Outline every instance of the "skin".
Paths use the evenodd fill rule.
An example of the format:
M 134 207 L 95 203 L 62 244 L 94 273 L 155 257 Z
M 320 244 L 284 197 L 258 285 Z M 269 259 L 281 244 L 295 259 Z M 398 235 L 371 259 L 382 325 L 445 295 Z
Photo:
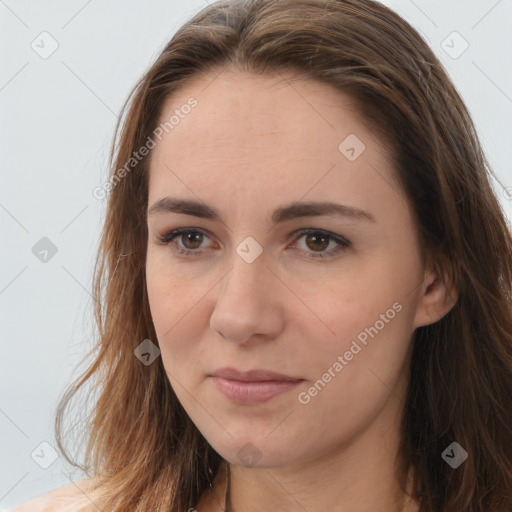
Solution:
M 163 364 L 181 404 L 214 449 L 231 464 L 231 510 L 248 512 L 270 510 L 318 512 L 328 510 L 344 512 L 416 510 L 417 505 L 405 503 L 394 474 L 400 434 L 399 423 L 405 397 L 414 329 L 440 320 L 453 306 L 457 297 L 422 260 L 413 216 L 394 178 L 393 164 L 383 144 L 359 117 L 351 97 L 326 84 L 307 80 L 290 82 L 291 74 L 269 77 L 227 71 L 206 73 L 166 100 L 160 118 L 164 122 L 192 96 L 199 102 L 151 151 L 148 206 L 167 196 L 202 201 L 220 211 L 223 222 L 172 212 L 148 214 L 147 291 Z M 242 369 L 264 368 L 305 380 L 297 387 L 258 405 L 235 404 L 217 390 L 208 374 L 226 365 Z M 271 217 L 273 209 L 293 201 L 331 201 L 366 210 L 376 222 L 333 215 L 297 218 L 273 226 Z M 397 302 L 403 308 L 346 364 L 306 405 L 298 400 L 345 353 L 363 330 L 374 325 Z M 320 229 L 347 239 L 352 245 L 334 254 L 335 240 L 316 240 L 309 236 L 293 236 L 301 228 Z M 225 480 L 219 472 L 216 493 L 205 493 L 197 506 L 198 512 L 221 510 Z M 351 133 L 365 143 L 365 150 L 352 162 L 337 147 Z M 248 237 L 254 237 L 264 252 L 250 264 L 235 249 Z M 197 228 L 199 239 L 179 235 L 168 245 L 158 244 L 159 238 L 177 228 Z M 236 454 L 247 442 L 259 458 L 254 464 Z M 191 256 L 180 256 L 172 249 L 180 246 L 197 252 Z M 313 259 L 310 255 L 330 252 L 334 257 Z
M 69 500 L 73 500 L 76 504 L 81 501 L 83 505 L 91 502 L 87 498 L 87 492 L 92 479 L 85 479 L 80 481 L 71 483 L 35 497 L 29 500 L 24 502 L 11 510 L 11 512 L 70 512 Z

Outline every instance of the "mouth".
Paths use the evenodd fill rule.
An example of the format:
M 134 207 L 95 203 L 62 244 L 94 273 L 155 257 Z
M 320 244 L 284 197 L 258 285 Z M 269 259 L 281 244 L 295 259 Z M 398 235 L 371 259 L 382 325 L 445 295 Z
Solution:
M 247 405 L 265 402 L 297 387 L 304 379 L 293 377 L 268 370 L 258 369 L 243 372 L 232 368 L 224 368 L 215 372 L 209 376 L 216 388 L 220 392 L 234 403 Z

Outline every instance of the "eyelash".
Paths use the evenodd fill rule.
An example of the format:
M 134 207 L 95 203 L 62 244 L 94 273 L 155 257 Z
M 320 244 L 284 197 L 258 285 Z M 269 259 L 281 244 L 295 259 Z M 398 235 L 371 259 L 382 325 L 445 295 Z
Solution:
M 310 228 L 308 229 L 300 229 L 294 233 L 295 237 L 294 242 L 306 235 L 317 234 L 333 240 L 339 245 L 328 252 L 320 253 L 305 251 L 309 257 L 314 259 L 331 258 L 336 256 L 338 252 L 345 250 L 351 246 L 350 242 L 344 238 L 323 230 Z M 193 233 L 199 233 L 208 236 L 206 233 L 199 229 L 193 228 L 180 228 L 173 230 L 162 237 L 158 237 L 159 243 L 162 245 L 173 245 L 173 251 L 182 256 L 189 256 L 201 254 L 202 250 L 196 249 L 197 250 L 184 249 L 176 245 L 171 243 L 177 236 Z

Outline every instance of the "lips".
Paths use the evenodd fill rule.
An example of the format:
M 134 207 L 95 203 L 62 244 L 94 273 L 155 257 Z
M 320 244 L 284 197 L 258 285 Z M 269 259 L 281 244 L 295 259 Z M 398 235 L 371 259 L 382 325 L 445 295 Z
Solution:
M 233 368 L 223 368 L 215 372 L 209 376 L 215 387 L 219 391 L 232 402 L 241 405 L 252 405 L 268 401 L 297 387 L 304 379 L 300 379 L 276 372 L 268 370 L 258 369 L 246 371 L 240 371 Z
M 220 377 L 226 379 L 247 382 L 279 381 L 294 382 L 298 382 L 304 379 L 291 377 L 277 372 L 261 369 L 257 369 L 246 371 L 240 371 L 231 367 L 223 368 L 216 371 L 212 374 L 215 377 Z

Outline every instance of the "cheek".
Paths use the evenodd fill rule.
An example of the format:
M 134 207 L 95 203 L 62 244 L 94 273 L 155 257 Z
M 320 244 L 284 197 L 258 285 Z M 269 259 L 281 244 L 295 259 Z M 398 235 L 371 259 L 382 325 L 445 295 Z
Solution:
M 339 303 L 342 307 L 333 310 L 326 323 L 330 330 L 323 326 L 304 323 L 300 329 L 303 333 L 300 358 L 310 367 L 309 378 L 323 378 L 324 382 L 340 381 L 340 378 L 334 379 L 331 374 L 343 375 L 350 380 L 352 386 L 359 380 L 358 386 L 367 382 L 371 369 L 377 373 L 383 369 L 388 378 L 399 370 L 409 346 L 412 333 L 412 307 L 384 295 L 379 301 L 374 295 L 371 300 L 353 296 Z
M 151 315 L 160 347 L 162 359 L 166 370 L 174 372 L 181 367 L 175 362 L 184 360 L 193 347 L 193 339 L 198 337 L 197 306 L 202 294 L 198 283 L 186 282 L 178 277 L 175 270 L 171 272 L 171 265 L 159 256 L 154 255 L 148 249 L 148 256 L 146 266 L 146 281 L 148 298 Z
M 315 305 L 328 329 L 318 321 L 311 323 L 304 321 L 301 327 L 303 332 L 300 359 L 307 363 L 309 380 L 318 385 L 308 393 L 312 402 L 315 395 L 324 395 L 317 403 L 323 403 L 330 414 L 339 415 L 336 404 L 345 403 L 357 409 L 372 401 L 372 396 L 383 398 L 393 386 L 403 368 L 411 345 L 415 304 L 408 288 L 407 269 L 395 270 L 392 262 L 381 259 L 379 263 L 369 268 L 364 274 L 355 273 L 335 284 L 331 284 L 323 298 L 310 296 L 309 300 Z
M 390 273 L 381 262 L 376 265 L 368 266 L 360 271 L 352 269 L 337 279 L 332 279 L 322 287 L 305 286 L 300 292 L 308 305 L 312 305 L 311 309 L 314 314 L 296 316 L 302 323 L 305 332 L 316 333 L 316 339 L 322 342 L 315 345 L 315 349 L 328 353 L 337 352 L 342 353 L 350 349 L 352 341 L 358 339 L 362 344 L 368 336 L 367 330 L 379 321 L 378 328 L 383 326 L 380 316 L 384 314 L 386 318 L 385 330 L 389 330 L 389 326 L 398 314 L 396 310 L 401 308 L 398 304 L 393 307 L 400 295 L 399 290 L 389 277 Z M 382 276 L 388 276 L 387 280 Z
M 146 264 L 146 281 L 148 297 L 151 313 L 157 331 L 166 332 L 183 319 L 186 315 L 200 300 L 206 284 L 204 279 L 190 279 L 181 271 L 180 267 L 166 255 L 166 251 L 161 249 L 148 248 Z
M 349 437 L 356 434 L 374 419 L 386 403 L 391 393 L 399 400 L 403 398 L 403 387 L 406 378 L 410 340 L 409 315 L 404 306 L 400 311 L 391 310 L 386 317 L 388 324 L 379 318 L 370 322 L 364 317 L 354 318 L 347 314 L 340 319 L 339 328 L 341 334 L 336 343 L 317 343 L 314 351 L 305 351 L 300 359 L 307 361 L 309 378 L 297 399 L 299 413 L 318 424 L 326 438 L 338 435 L 332 431 L 334 424 L 337 432 L 342 432 Z

